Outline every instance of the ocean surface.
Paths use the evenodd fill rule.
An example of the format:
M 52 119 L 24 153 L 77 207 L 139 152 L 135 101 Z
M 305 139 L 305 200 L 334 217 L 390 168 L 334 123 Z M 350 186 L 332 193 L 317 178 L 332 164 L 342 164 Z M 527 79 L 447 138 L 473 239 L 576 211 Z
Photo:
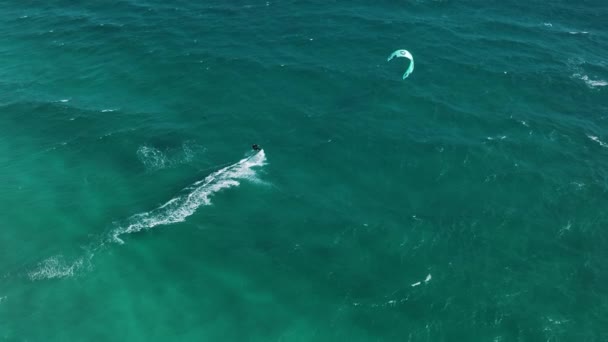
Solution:
M 608 1 L 570 1 L 510 0 L 418 1 L 110 0 L 72 1 L 0 1 L 0 341 L 608 341 Z M 404 81 L 407 59 L 386 60 L 397 49 L 408 49 L 415 58 L 416 70 Z M 250 150 L 253 142 L 264 147 L 258 154 Z

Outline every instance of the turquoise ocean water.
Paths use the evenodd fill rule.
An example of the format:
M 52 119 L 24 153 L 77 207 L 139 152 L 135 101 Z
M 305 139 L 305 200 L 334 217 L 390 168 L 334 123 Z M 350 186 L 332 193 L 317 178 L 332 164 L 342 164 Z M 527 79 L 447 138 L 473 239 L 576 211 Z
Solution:
M 24 1 L 0 1 L 0 341 L 608 341 L 608 3 L 601 1 L 282 1 L 158 0 Z M 417 61 L 414 74 L 402 81 L 407 60 L 385 61 L 395 49 L 408 49 Z M 265 147 L 257 155 L 249 151 L 252 142 Z

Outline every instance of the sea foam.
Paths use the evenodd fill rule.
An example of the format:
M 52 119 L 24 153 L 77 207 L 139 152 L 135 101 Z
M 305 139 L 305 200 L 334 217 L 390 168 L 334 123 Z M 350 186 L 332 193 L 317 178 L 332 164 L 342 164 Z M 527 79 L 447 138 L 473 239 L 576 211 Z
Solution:
M 587 135 L 588 138 L 596 142 L 601 146 L 605 148 L 608 148 L 608 144 L 600 140 L 599 137 L 590 135 Z
M 67 262 L 60 254 L 46 259 L 38 264 L 36 268 L 28 273 L 28 277 L 32 280 L 55 279 L 69 277 L 73 276 L 77 270 L 83 267 L 83 259 L 79 258 L 72 262 Z
M 162 151 L 157 148 L 149 146 L 141 146 L 137 151 L 138 158 L 144 165 L 147 170 L 154 171 L 163 169 L 189 162 L 193 159 L 194 152 L 192 148 L 185 142 L 182 147 L 181 151 L 170 150 L 166 151 Z
M 578 74 L 574 74 L 573 76 L 585 82 L 586 85 L 592 88 L 608 86 L 608 82 L 604 80 L 593 80 L 588 77 L 590 76 Z

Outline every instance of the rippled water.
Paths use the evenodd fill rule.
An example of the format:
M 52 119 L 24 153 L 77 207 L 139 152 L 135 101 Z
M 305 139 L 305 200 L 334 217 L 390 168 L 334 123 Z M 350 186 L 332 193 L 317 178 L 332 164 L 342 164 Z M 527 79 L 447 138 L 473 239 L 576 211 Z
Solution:
M 608 335 L 608 248 L 608 197 L 608 32 L 605 24 L 608 8 L 604 1 L 564 2 L 517 1 L 235 2 L 133 0 L 74 2 L 0 2 L 0 339 L 11 341 L 85 340 L 360 341 L 605 341 Z M 385 62 L 395 49 L 409 49 L 416 61 L 416 70 L 405 80 L 400 79 L 408 64 L 402 59 Z M 254 142 L 265 148 L 257 154 L 248 150 Z

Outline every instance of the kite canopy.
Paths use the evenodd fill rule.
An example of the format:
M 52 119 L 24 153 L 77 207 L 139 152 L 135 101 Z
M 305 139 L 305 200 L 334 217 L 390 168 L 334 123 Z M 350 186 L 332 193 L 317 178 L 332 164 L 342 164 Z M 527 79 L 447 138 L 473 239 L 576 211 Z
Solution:
M 410 60 L 410 64 L 403 76 L 403 79 L 407 78 L 413 71 L 414 69 L 414 60 L 412 55 L 409 51 L 402 49 L 398 50 L 397 50 L 390 55 L 387 60 L 388 61 L 392 60 L 393 58 L 398 57 L 406 58 Z

